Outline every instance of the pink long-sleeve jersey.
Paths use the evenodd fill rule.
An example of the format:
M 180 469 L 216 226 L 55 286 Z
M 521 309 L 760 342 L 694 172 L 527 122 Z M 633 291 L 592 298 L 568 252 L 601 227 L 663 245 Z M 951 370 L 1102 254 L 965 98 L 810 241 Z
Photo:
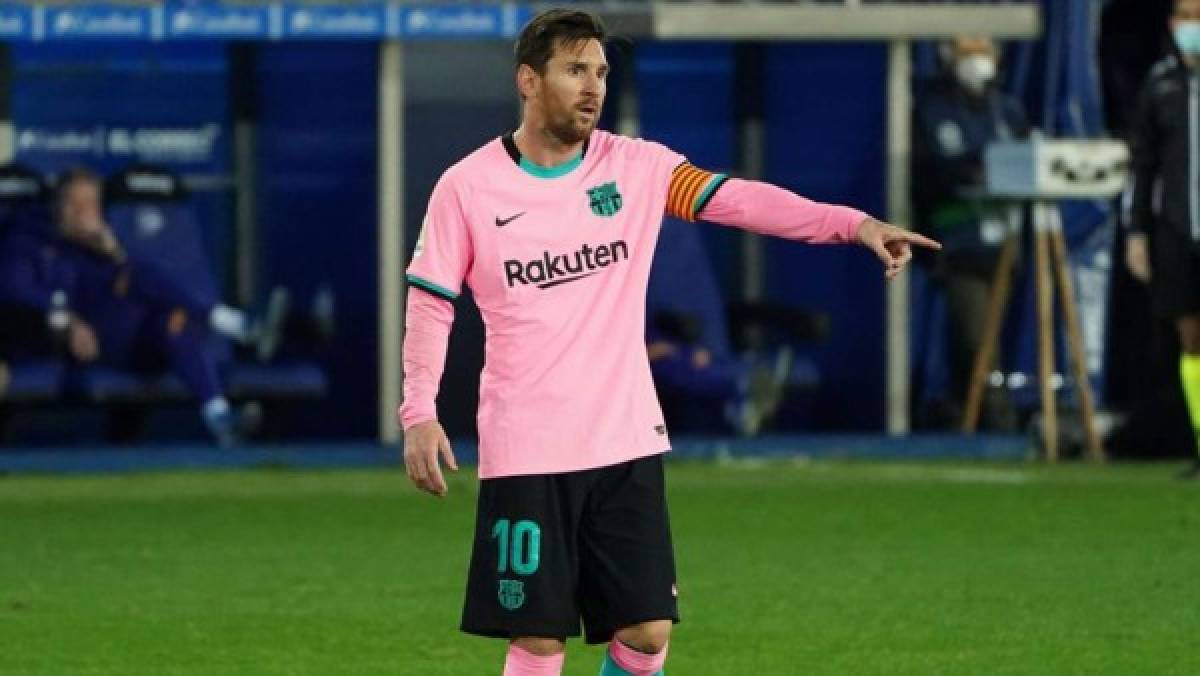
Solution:
M 694 168 L 684 157 L 658 144 L 595 130 L 580 157 L 553 169 L 538 167 L 521 158 L 510 138 L 495 139 L 447 170 L 435 186 L 407 278 L 419 291 L 410 291 L 404 352 L 405 398 L 399 414 L 404 427 L 436 418 L 434 403 L 453 313 L 449 302 L 459 295 L 465 279 L 481 312 L 486 329 L 485 364 L 481 376 L 478 421 L 481 478 L 574 471 L 613 464 L 666 451 L 671 446 L 654 388 L 644 342 L 646 291 L 655 244 L 664 213 L 689 220 L 701 219 L 811 242 L 851 241 L 864 215 L 856 210 L 809 201 L 767 184 L 731 179 Z

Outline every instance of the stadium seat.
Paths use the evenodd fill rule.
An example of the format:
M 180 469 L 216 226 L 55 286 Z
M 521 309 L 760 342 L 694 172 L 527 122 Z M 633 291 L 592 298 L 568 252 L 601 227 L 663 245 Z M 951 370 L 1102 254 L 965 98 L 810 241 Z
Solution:
M 662 224 L 649 282 L 647 310 L 647 321 L 653 325 L 674 324 L 666 333 L 687 334 L 687 341 L 709 348 L 715 359 L 765 360 L 785 346 L 795 355 L 786 383 L 789 400 L 814 391 L 820 386 L 820 373 L 814 361 L 804 355 L 804 348 L 825 339 L 828 331 L 828 317 L 798 308 L 768 303 L 725 303 L 699 232 L 701 225 L 668 218 Z M 685 393 L 658 387 L 667 420 L 676 432 L 723 432 L 722 414 Z
M 66 367 L 60 360 L 44 359 L 34 360 L 14 360 L 10 362 L 0 361 L 0 401 L 19 403 L 46 402 L 58 398 L 62 392 Z
M 81 393 L 88 399 L 97 403 L 150 403 L 176 401 L 186 401 L 188 394 L 182 383 L 172 375 L 146 375 L 105 366 L 89 366 L 72 375 L 71 387 Z

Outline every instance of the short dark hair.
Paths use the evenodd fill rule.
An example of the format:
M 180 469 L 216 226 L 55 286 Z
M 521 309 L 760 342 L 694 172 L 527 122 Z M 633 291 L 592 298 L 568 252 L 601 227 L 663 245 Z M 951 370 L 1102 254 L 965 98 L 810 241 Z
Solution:
M 556 8 L 541 12 L 525 25 L 518 37 L 515 46 L 516 66 L 528 65 L 540 74 L 544 74 L 546 64 L 552 57 L 555 47 L 559 45 L 570 45 L 590 39 L 597 39 L 603 45 L 607 43 L 608 37 L 607 29 L 601 19 L 594 14 L 580 10 Z

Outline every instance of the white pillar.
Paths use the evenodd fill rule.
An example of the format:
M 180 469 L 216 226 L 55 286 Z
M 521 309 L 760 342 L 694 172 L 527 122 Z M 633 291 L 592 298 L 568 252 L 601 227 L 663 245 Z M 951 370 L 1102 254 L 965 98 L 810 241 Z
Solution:
M 379 306 L 378 344 L 379 356 L 378 435 L 381 442 L 392 443 L 399 441 L 402 435 L 393 416 L 402 396 L 402 352 L 405 287 L 403 276 L 404 233 L 403 108 L 403 60 L 401 43 L 394 39 L 381 43 L 379 53 L 378 190 L 379 194 L 378 254 Z
M 911 102 L 911 56 L 909 41 L 897 38 L 889 44 L 887 122 L 887 201 L 888 221 L 902 227 L 910 227 L 909 176 Z M 890 436 L 906 436 L 910 430 L 910 415 L 909 274 L 906 270 L 887 284 L 886 343 L 886 430 Z

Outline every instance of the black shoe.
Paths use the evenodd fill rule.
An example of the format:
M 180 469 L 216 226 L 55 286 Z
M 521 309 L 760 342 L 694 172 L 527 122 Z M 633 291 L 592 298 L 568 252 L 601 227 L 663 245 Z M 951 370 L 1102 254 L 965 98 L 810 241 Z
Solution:
M 1183 480 L 1195 480 L 1200 479 L 1200 459 L 1194 461 L 1191 465 L 1182 472 L 1176 476 Z

